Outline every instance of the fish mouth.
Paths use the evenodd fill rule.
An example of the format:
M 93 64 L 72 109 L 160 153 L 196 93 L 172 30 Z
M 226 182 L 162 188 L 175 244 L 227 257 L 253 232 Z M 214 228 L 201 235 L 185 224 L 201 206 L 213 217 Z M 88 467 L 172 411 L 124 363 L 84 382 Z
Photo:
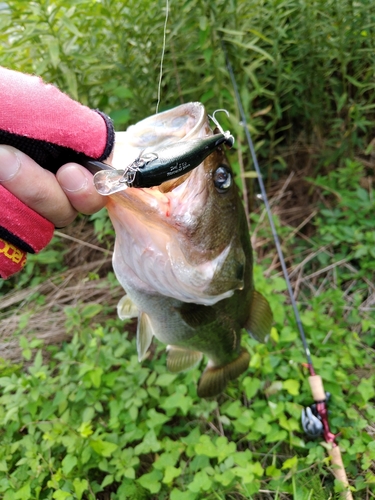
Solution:
M 135 160 L 142 152 L 147 153 L 151 153 L 159 148 L 168 146 L 182 140 L 186 140 L 195 139 L 203 136 L 207 125 L 207 115 L 204 106 L 198 102 L 194 102 L 181 105 L 177 107 L 146 118 L 128 128 L 126 132 L 117 132 L 113 161 L 112 165 L 116 169 L 122 169 Z
M 122 170 L 142 154 L 157 152 L 158 149 L 183 141 L 206 137 L 212 134 L 205 108 L 200 102 L 193 102 L 178 106 L 174 108 L 149 117 L 129 127 L 126 132 L 117 132 L 112 165 L 116 170 Z M 203 172 L 202 164 L 194 170 L 174 179 L 163 182 L 161 185 L 149 188 L 131 188 L 119 195 L 126 198 L 131 196 L 133 200 L 137 199 L 151 208 L 156 208 L 165 215 L 170 215 L 172 207 L 176 206 L 177 196 L 180 200 L 179 207 L 181 211 L 182 198 L 188 198 L 188 202 L 204 193 L 204 183 L 199 180 Z

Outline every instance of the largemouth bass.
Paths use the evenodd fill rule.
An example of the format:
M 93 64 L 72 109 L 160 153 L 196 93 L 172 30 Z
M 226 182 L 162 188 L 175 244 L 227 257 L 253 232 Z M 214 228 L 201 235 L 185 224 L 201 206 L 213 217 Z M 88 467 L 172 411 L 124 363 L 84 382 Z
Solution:
M 264 340 L 271 328 L 272 314 L 266 299 L 254 290 L 252 252 L 246 218 L 233 177 L 233 173 L 225 157 L 223 150 L 219 148 L 204 160 L 196 169 L 176 179 L 165 182 L 158 187 L 138 189 L 130 188 L 108 197 L 107 208 L 116 232 L 116 238 L 113 262 L 115 274 L 127 293 L 117 306 L 120 319 L 138 317 L 137 344 L 139 360 L 144 359 L 154 336 L 168 346 L 167 367 L 172 372 L 184 371 L 199 363 L 204 353 L 208 358 L 208 363 L 200 379 L 197 392 L 200 397 L 215 396 L 224 390 L 228 381 L 236 378 L 248 368 L 250 357 L 248 352 L 241 347 L 241 332 L 243 328 L 260 341 Z M 203 104 L 189 103 L 150 117 L 132 126 L 125 132 L 117 134 L 113 165 L 115 169 L 122 169 L 141 154 L 155 153 L 160 148 L 182 141 L 208 137 L 213 134 Z

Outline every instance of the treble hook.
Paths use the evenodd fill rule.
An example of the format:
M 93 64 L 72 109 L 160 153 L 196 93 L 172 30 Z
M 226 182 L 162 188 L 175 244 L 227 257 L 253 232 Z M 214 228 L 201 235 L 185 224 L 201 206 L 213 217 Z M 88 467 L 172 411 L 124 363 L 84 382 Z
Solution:
M 224 112 L 229 118 L 229 112 L 225 109 L 218 109 L 214 111 L 212 115 L 207 115 L 216 126 L 221 134 L 223 134 L 226 140 L 226 144 L 230 147 L 232 147 L 235 141 L 235 140 L 232 134 L 228 131 L 224 131 L 222 127 L 215 116 L 217 112 Z

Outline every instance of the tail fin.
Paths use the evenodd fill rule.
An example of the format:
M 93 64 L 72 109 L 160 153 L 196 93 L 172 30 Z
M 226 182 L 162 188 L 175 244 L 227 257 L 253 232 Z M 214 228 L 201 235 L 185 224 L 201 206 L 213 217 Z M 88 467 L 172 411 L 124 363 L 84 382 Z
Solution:
M 250 357 L 249 353 L 243 348 L 238 358 L 226 365 L 222 366 L 208 366 L 203 373 L 200 379 L 197 392 L 199 397 L 214 397 L 221 393 L 225 388 L 228 382 L 229 381 L 235 379 L 247 369 L 249 365 Z

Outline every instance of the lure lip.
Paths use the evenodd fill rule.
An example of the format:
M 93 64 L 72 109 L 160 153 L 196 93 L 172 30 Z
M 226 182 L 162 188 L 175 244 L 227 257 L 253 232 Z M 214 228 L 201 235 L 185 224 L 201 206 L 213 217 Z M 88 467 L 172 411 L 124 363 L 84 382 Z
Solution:
M 87 159 L 82 162 L 82 163 L 84 167 L 88 170 L 94 175 L 98 172 L 105 170 L 108 171 L 115 170 L 113 169 L 115 168 L 108 164 L 101 161 L 95 160 Z

